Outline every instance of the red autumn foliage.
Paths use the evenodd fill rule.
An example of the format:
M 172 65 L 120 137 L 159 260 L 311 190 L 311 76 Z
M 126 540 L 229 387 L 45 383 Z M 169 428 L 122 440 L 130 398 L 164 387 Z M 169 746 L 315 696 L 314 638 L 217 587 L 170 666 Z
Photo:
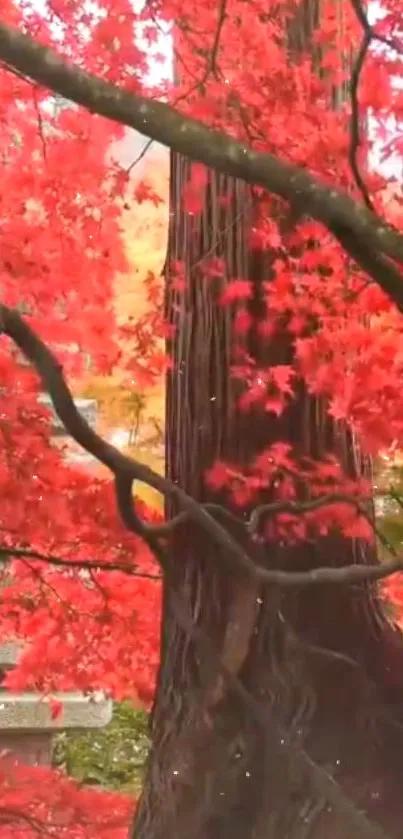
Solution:
M 133 801 L 127 796 L 87 789 L 60 773 L 50 769 L 41 767 L 24 767 L 15 763 L 8 756 L 1 756 L 0 761 L 0 839 L 38 839 L 43 836 L 61 839 L 92 839 L 96 835 L 103 839 L 126 839 L 128 823 L 133 812 Z
M 291 13 L 289 4 L 229 0 L 213 63 L 205 53 L 216 40 L 219 7 L 216 0 L 193 4 L 177 0 L 157 0 L 136 12 L 130 0 L 104 0 L 100 5 L 71 0 L 40 3 L 5 1 L 1 16 L 56 47 L 76 63 L 129 90 L 165 97 L 195 117 L 263 151 L 273 152 L 358 195 L 348 161 L 350 104 L 329 108 L 331 90 L 347 81 L 349 71 L 339 60 L 347 45 L 357 49 L 361 33 L 352 7 L 343 3 L 343 27 L 330 0 L 321 5 L 321 23 L 311 39 L 322 52 L 323 73 L 319 75 L 307 50 L 293 64 L 281 43 Z M 79 373 L 90 356 L 94 370 L 107 371 L 120 360 L 113 311 L 113 276 L 127 267 L 119 229 L 120 206 L 131 182 L 108 152 L 122 129 L 73 107 L 54 108 L 47 94 L 2 68 L 0 106 L 2 157 L 0 165 L 0 278 L 3 302 L 23 307 L 43 338 L 56 347 L 68 373 Z M 246 278 L 232 277 L 223 283 L 224 261 L 209 252 L 200 266 L 201 278 L 215 288 L 220 305 L 232 307 L 236 340 L 233 374 L 243 384 L 242 407 L 279 415 L 293 397 L 297 381 L 302 378 L 310 392 L 328 398 L 333 418 L 350 421 L 363 446 L 373 453 L 402 443 L 403 324 L 384 295 L 362 275 L 320 225 L 306 221 L 285 232 L 281 224 L 281 203 L 257 189 L 249 247 L 273 254 L 273 271 L 262 290 L 264 313 L 258 324 L 247 309 L 251 290 Z M 12 562 L 12 581 L 1 594 L 0 635 L 30 641 L 19 667 L 7 679 L 13 688 L 106 690 L 116 697 L 135 695 L 149 703 L 154 687 L 158 653 L 159 582 L 119 571 L 80 571 L 51 566 L 32 558 Z M 64 559 L 123 564 L 128 572 L 155 573 L 155 565 L 147 549 L 119 524 L 110 485 L 67 467 L 49 442 L 48 420 L 37 404 L 38 380 L 5 343 L 0 347 L 0 465 L 2 546 L 27 548 Z M 109 839 L 123 837 L 130 807 L 125 799 L 85 790 L 48 770 L 14 768 L 9 761 L 1 765 L 0 836 L 30 839 L 46 824 L 47 835 L 83 839 L 95 835 Z M 214 463 L 207 476 L 211 487 L 228 491 L 238 506 L 251 505 L 263 488 L 278 498 L 294 499 L 301 479 L 312 497 L 341 490 L 362 498 L 370 488 L 347 481 L 335 460 L 303 464 L 285 447 L 277 444 L 242 471 L 237 465 Z M 371 113 L 371 133 L 362 138 L 359 157 L 374 205 L 401 229 L 402 209 L 395 182 L 363 165 L 376 141 L 380 159 L 402 154 L 401 131 L 391 138 L 384 119 L 402 118 L 402 93 L 393 80 L 402 71 L 394 53 L 373 49 L 368 56 L 358 95 L 363 116 Z M 156 379 L 168 365 L 158 343 L 165 334 L 160 280 L 150 275 L 146 285 L 153 312 L 123 328 L 136 350 L 128 371 L 141 383 Z M 370 538 L 367 525 L 348 505 L 338 504 L 299 518 L 283 514 L 270 523 L 283 538 L 299 539 L 337 527 L 347 535 Z M 243 338 L 254 329 L 262 340 L 272 341 L 286 325 L 296 348 L 294 364 L 258 370 L 243 349 Z M 177 23 L 175 46 L 182 69 L 179 82 L 154 81 L 152 70 L 164 63 L 161 21 Z M 209 174 L 198 164 L 191 166 L 182 204 L 190 217 L 200 212 L 209 183 Z M 400 4 L 386 1 L 379 31 L 401 42 Z M 187 302 L 186 266 L 178 265 L 175 279 L 178 309 Z M 144 178 L 129 197 L 136 202 L 160 200 Z M 101 820 L 112 815 L 118 820 L 109 827 Z M 401 582 L 396 578 L 396 599 L 401 598 Z M 385 203 L 386 188 L 397 197 Z

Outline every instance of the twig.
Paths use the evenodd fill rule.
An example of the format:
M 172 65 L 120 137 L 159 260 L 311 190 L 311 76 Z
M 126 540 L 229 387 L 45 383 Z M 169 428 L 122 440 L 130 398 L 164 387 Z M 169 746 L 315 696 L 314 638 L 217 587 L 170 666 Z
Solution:
M 42 153 L 43 159 L 46 164 L 47 160 L 47 153 L 46 140 L 45 138 L 43 121 L 37 94 L 37 88 L 33 85 L 32 91 L 32 95 L 34 106 L 36 112 L 38 124 L 38 129 L 42 147 Z
M 117 571 L 126 575 L 136 577 L 143 579 L 157 580 L 161 580 L 161 575 L 138 571 L 125 563 L 104 562 L 88 559 L 70 559 L 30 549 L 14 547 L 0 546 L 0 556 L 6 558 L 10 557 L 37 560 L 51 566 L 69 569 L 100 571 Z
M 150 138 L 144 145 L 139 153 L 124 172 L 127 175 L 129 175 L 133 169 L 140 161 L 146 154 L 153 144 L 154 141 Z
M 352 172 L 356 183 L 369 210 L 373 212 L 374 208 L 367 187 L 361 174 L 358 159 L 358 155 L 361 142 L 361 136 L 360 115 L 358 97 L 358 93 L 360 78 L 372 37 L 367 31 L 364 31 L 363 39 L 351 72 L 350 87 L 351 110 L 350 127 L 349 160 Z
M 204 85 L 208 79 L 210 74 L 216 72 L 216 60 L 222 28 L 226 17 L 226 4 L 227 0 L 221 0 L 218 21 L 213 46 L 211 52 L 208 66 L 201 80 L 197 80 L 194 86 L 182 96 L 179 97 L 175 100 L 174 107 L 184 98 L 188 98 L 190 94 L 196 89 Z M 133 169 L 146 154 L 153 144 L 153 139 L 149 139 L 145 144 L 140 152 L 125 171 L 125 174 L 130 174 Z
M 219 48 L 219 45 L 222 31 L 226 17 L 226 12 L 227 0 L 221 0 L 219 8 L 218 20 L 213 44 L 209 61 L 209 69 L 204 80 L 205 82 L 209 73 L 216 73 L 216 65 Z
M 363 32 L 369 36 L 371 40 L 374 40 L 386 46 L 390 49 L 400 54 L 403 54 L 403 49 L 401 45 L 397 43 L 394 39 L 384 36 L 377 32 L 375 27 L 370 24 L 363 6 L 360 0 L 350 0 L 352 6 L 359 22 L 363 30 Z
M 221 74 L 216 65 L 216 61 L 219 48 L 219 44 L 223 26 L 226 18 L 226 10 L 227 0 L 221 0 L 220 5 L 217 25 L 212 48 L 209 54 L 206 68 L 201 78 L 197 78 L 192 72 L 192 76 L 196 79 L 194 83 L 191 87 L 175 98 L 173 105 L 174 109 L 182 100 L 188 100 L 195 91 L 202 90 L 209 78 L 212 74 L 219 78 Z
M 350 84 L 351 110 L 350 131 L 349 160 L 351 169 L 356 183 L 362 195 L 367 208 L 373 212 L 374 208 L 366 185 L 361 174 L 358 162 L 358 153 L 361 140 L 360 116 L 359 112 L 358 91 L 361 73 L 371 42 L 377 41 L 402 55 L 402 48 L 393 40 L 379 34 L 370 23 L 360 0 L 350 0 L 358 21 L 362 29 L 363 35 L 360 47 L 352 69 Z

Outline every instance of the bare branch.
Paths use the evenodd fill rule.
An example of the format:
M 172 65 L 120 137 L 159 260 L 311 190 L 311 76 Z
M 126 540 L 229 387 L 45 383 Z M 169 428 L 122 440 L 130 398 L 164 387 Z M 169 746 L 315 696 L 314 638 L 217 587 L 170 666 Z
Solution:
M 377 41 L 392 50 L 400 54 L 403 54 L 402 46 L 392 38 L 389 38 L 378 33 L 375 27 L 370 24 L 364 8 L 360 0 L 350 0 L 352 6 L 355 12 L 357 18 L 362 28 L 364 35 L 366 35 L 372 40 Z
M 366 185 L 361 174 L 358 162 L 358 153 L 361 140 L 360 113 L 359 115 L 358 91 L 361 74 L 371 42 L 377 41 L 400 53 L 401 49 L 396 42 L 377 33 L 375 28 L 370 23 L 360 0 L 350 0 L 363 33 L 362 42 L 352 69 L 350 84 L 351 110 L 349 159 L 352 172 L 357 185 L 363 197 L 365 204 L 370 211 L 374 210 Z
M 331 189 L 314 178 L 306 170 L 283 161 L 273 155 L 256 152 L 222 133 L 210 129 L 201 123 L 181 114 L 168 104 L 138 96 L 110 84 L 64 61 L 55 51 L 36 42 L 13 27 L 0 22 L 0 61 L 12 70 L 16 71 L 93 112 L 133 128 L 176 151 L 215 170 L 264 188 L 290 202 L 299 216 L 309 216 L 326 226 L 339 240 L 358 265 L 376 281 L 403 312 L 403 278 L 393 261 L 403 263 L 403 235 L 365 207 L 356 203 L 347 195 L 335 188 Z
M 202 78 L 196 81 L 191 90 L 176 98 L 174 105 L 176 107 L 182 99 L 186 98 L 194 91 L 202 87 L 207 81 L 210 74 L 216 73 L 216 62 L 222 30 L 226 16 L 226 4 L 227 0 L 221 0 L 219 11 L 217 26 L 212 49 L 210 53 L 208 64 Z M 149 139 L 144 145 L 140 152 L 125 171 L 126 174 L 130 174 L 133 169 L 145 155 L 153 144 L 153 139 Z
M 38 130 L 41 142 L 43 159 L 46 164 L 47 161 L 47 151 L 45 135 L 43 121 L 40 107 L 40 103 L 38 101 L 37 91 L 35 87 L 33 87 L 32 92 L 34 107 L 36 112 L 38 125 Z
M 351 114 L 350 127 L 349 162 L 356 183 L 362 195 L 367 208 L 372 212 L 374 208 L 367 187 L 362 177 L 358 161 L 358 155 L 361 142 L 361 134 L 360 117 L 358 97 L 358 92 L 361 74 L 369 47 L 371 42 L 371 34 L 365 31 L 363 37 L 362 42 L 352 69 L 350 83 Z
M 209 74 L 212 73 L 216 73 L 217 57 L 218 57 L 219 47 L 222 31 L 226 17 L 227 0 L 221 0 L 219 7 L 218 20 L 214 38 L 214 40 L 209 60 L 209 64 L 204 78 L 202 84 L 206 81 Z
M 150 139 L 146 141 L 141 150 L 136 157 L 130 164 L 125 171 L 125 175 L 129 175 L 136 166 L 144 157 L 152 146 L 154 140 Z

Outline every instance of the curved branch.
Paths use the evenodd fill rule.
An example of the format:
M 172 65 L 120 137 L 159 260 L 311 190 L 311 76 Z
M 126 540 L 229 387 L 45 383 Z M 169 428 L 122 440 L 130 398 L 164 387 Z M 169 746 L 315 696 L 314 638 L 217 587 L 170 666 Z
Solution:
M 209 505 L 212 510 L 200 504 L 174 483 L 162 477 L 147 466 L 125 455 L 101 438 L 78 412 L 69 389 L 64 379 L 61 366 L 53 354 L 16 311 L 0 304 L 0 320 L 3 331 L 13 340 L 39 373 L 44 387 L 50 395 L 56 413 L 68 432 L 79 445 L 101 462 L 111 471 L 115 478 L 118 505 L 123 521 L 130 530 L 143 538 L 154 553 L 165 574 L 170 570 L 168 560 L 160 539 L 168 530 L 150 526 L 139 517 L 133 507 L 132 498 L 132 483 L 137 480 L 148 484 L 164 495 L 172 498 L 179 503 L 187 519 L 200 525 L 223 549 L 223 561 L 236 564 L 247 576 L 264 584 L 283 586 L 306 586 L 318 584 L 363 582 L 379 580 L 403 570 L 403 559 L 396 557 L 381 565 L 370 566 L 350 565 L 342 567 L 325 567 L 298 572 L 268 569 L 256 564 L 240 544 L 218 520 L 218 515 L 240 522 L 237 517 L 216 505 Z M 258 507 L 252 515 L 247 528 L 253 534 L 262 515 L 276 515 L 282 512 L 290 512 L 298 515 L 332 503 L 350 503 L 373 525 L 372 519 L 362 503 L 358 500 L 342 494 L 332 494 L 306 503 L 286 502 L 276 502 Z M 182 514 L 173 521 L 167 523 L 169 529 L 185 519 Z
M 349 236 L 343 244 L 348 253 L 381 287 L 401 311 L 403 311 L 403 278 L 391 261 L 403 262 L 403 235 L 385 223 L 375 214 L 336 188 L 330 188 L 318 181 L 304 169 L 288 163 L 273 155 L 256 152 L 223 133 L 210 129 L 205 125 L 182 114 L 168 104 L 132 94 L 72 65 L 59 56 L 57 52 L 38 43 L 14 27 L 0 22 L 0 60 L 7 67 L 93 112 L 132 128 L 195 161 L 200 162 L 215 170 L 264 188 L 289 202 L 300 215 L 309 216 L 324 225 L 337 237 L 341 231 L 347 230 Z M 384 256 L 383 271 L 375 273 L 371 263 L 379 254 Z M 354 240 L 354 249 L 350 247 L 350 239 Z M 364 249 L 366 256 L 365 262 L 361 257 Z
M 371 42 L 377 41 L 401 54 L 402 50 L 396 42 L 377 33 L 376 29 L 371 25 L 360 0 L 350 0 L 352 6 L 363 33 L 362 42 L 352 69 L 350 84 L 351 107 L 349 161 L 353 175 L 367 207 L 370 211 L 374 211 L 373 205 L 359 168 L 357 157 L 360 144 L 360 134 L 358 92 L 360 77 Z
M 45 389 L 49 394 L 56 413 L 70 435 L 79 445 L 110 470 L 113 475 L 130 482 L 139 481 L 152 487 L 163 495 L 176 500 L 191 520 L 203 527 L 222 548 L 236 559 L 241 566 L 248 567 L 253 564 L 251 560 L 225 528 L 220 525 L 208 512 L 177 485 L 161 476 L 146 465 L 124 455 L 120 451 L 100 437 L 90 426 L 78 411 L 63 375 L 62 368 L 57 359 L 19 314 L 16 310 L 0 304 L 0 324 L 2 331 L 13 340 L 25 356 L 33 365 L 40 377 Z M 136 532 L 148 541 L 153 530 L 136 515 L 137 523 Z

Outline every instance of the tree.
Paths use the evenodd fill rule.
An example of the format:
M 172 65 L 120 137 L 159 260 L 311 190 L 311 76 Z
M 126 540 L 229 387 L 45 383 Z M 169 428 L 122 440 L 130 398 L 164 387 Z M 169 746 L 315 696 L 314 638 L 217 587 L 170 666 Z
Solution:
M 165 595 L 163 662 L 154 712 L 154 738 L 148 784 L 146 785 L 134 835 L 160 837 L 165 829 L 178 836 L 245 837 L 355 835 L 357 826 L 342 806 L 330 805 L 326 791 L 307 767 L 296 766 L 296 749 L 304 747 L 321 765 L 326 765 L 352 799 L 397 835 L 401 811 L 395 777 L 377 797 L 381 767 L 391 765 L 398 757 L 391 745 L 391 721 L 384 722 L 385 707 L 393 704 L 395 686 L 386 672 L 394 655 L 395 640 L 376 594 L 366 586 L 274 594 L 235 570 L 222 569 L 219 552 L 192 529 L 179 533 L 173 544 L 177 583 L 192 603 L 194 621 L 213 639 L 222 659 L 257 701 L 264 695 L 271 702 L 270 733 L 263 743 L 260 726 L 255 726 L 232 692 L 212 680 L 200 697 L 201 662 Z M 323 292 L 324 277 L 334 290 L 334 253 L 315 246 L 313 226 L 298 234 L 285 209 L 243 185 L 190 166 L 186 159 L 174 157 L 168 312 L 174 331 L 172 376 L 168 379 L 167 445 L 169 477 L 202 502 L 222 501 L 224 489 L 232 489 L 232 503 L 248 510 L 282 492 L 282 497 L 300 498 L 313 489 L 315 474 L 303 469 L 315 462 L 318 480 L 350 480 L 369 475 L 350 428 L 341 422 L 351 412 L 337 402 L 346 399 L 345 379 L 337 395 L 337 387 L 329 389 L 329 370 L 319 369 L 323 339 L 328 348 L 343 321 L 347 347 L 351 349 L 352 328 L 339 308 L 349 304 L 341 287 L 337 305 Z M 328 532 L 312 541 L 299 521 L 291 539 L 292 521 L 268 536 L 265 554 L 256 557 L 263 564 L 287 569 L 374 562 L 373 548 L 357 541 L 348 520 L 335 532 L 328 520 Z M 306 98 L 298 111 L 297 84 L 308 61 L 315 31 L 298 31 L 298 20 L 293 19 L 291 41 L 305 49 L 293 73 L 293 68 L 277 66 L 277 85 L 285 92 L 285 100 L 274 94 L 281 124 L 281 107 L 289 118 L 301 120 L 301 136 L 307 132 L 305 120 L 318 119 L 315 62 L 309 67 L 316 111 L 312 115 Z M 247 91 L 235 107 L 243 108 L 248 118 L 248 138 L 265 136 L 265 124 L 272 116 L 260 108 L 257 94 L 254 118 Z M 241 34 L 220 48 L 220 67 L 226 68 L 242 48 Z M 180 41 L 187 71 L 200 77 L 193 45 L 186 51 L 187 34 Z M 333 159 L 316 165 L 336 166 L 347 184 L 350 175 L 333 144 L 327 152 Z M 357 36 L 354 20 L 346 20 L 345 38 L 354 43 Z M 191 103 L 196 112 L 198 106 L 213 109 L 205 91 Z M 347 41 L 338 40 L 330 28 L 335 53 L 343 56 Z M 327 113 L 326 118 L 341 130 L 346 117 Z M 370 718 L 374 726 L 373 739 L 360 720 Z M 226 474 L 214 465 L 217 459 L 230 463 Z M 175 273 L 181 265 L 185 281 L 179 289 Z M 338 69 L 333 56 L 326 50 L 327 65 Z M 343 367 L 341 346 L 337 347 L 337 365 Z M 287 95 L 297 114 L 289 117 Z M 294 300 L 299 285 L 304 293 L 302 300 Z M 324 99 L 329 88 L 328 79 L 321 88 Z M 206 467 L 210 467 L 210 486 L 206 488 Z M 239 487 L 240 472 L 250 478 Z M 307 17 L 314 17 L 311 6 L 305 6 Z M 330 408 L 322 396 L 333 396 Z M 371 835 L 358 826 L 358 835 Z
M 261 591 L 262 574 L 256 567 L 272 560 L 265 579 L 289 585 L 294 568 L 314 583 L 314 565 L 339 566 L 345 580 L 358 579 L 348 560 L 370 562 L 372 551 L 364 544 L 365 505 L 353 519 L 341 502 L 363 492 L 352 443 L 352 429 L 370 452 L 399 438 L 400 321 L 386 296 L 367 283 L 357 264 L 401 306 L 401 236 L 369 210 L 334 187 L 354 188 L 346 161 L 345 117 L 329 110 L 329 87 L 338 91 L 345 78 L 333 79 L 335 18 L 325 7 L 314 40 L 320 50 L 321 78 L 309 52 L 293 65 L 281 49 L 285 22 L 277 8 L 263 18 L 253 3 L 206 10 L 206 25 L 195 30 L 191 16 L 171 6 L 166 11 L 192 40 L 192 52 L 178 53 L 198 81 L 184 101 L 191 114 L 238 134 L 238 143 L 180 115 L 169 106 L 121 92 L 63 64 L 47 51 L 6 27 L 0 28 L 0 52 L 10 65 L 89 108 L 139 128 L 142 118 L 147 132 L 189 157 L 253 184 L 256 218 L 246 220 L 254 266 L 238 229 L 249 191 L 216 179 L 201 168 L 182 163 L 173 187 L 173 202 L 184 201 L 172 231 L 172 255 L 189 266 L 206 254 L 198 283 L 176 262 L 171 268 L 171 293 L 183 338 L 190 334 L 182 321 L 196 310 L 199 342 L 186 350 L 187 412 L 183 417 L 183 371 L 176 366 L 170 393 L 171 420 L 182 436 L 168 439 L 172 482 L 160 479 L 139 465 L 121 458 L 88 433 L 66 404 L 50 358 L 41 366 L 40 347 L 11 312 L 4 310 L 6 330 L 37 365 L 59 412 L 76 439 L 99 456 L 115 475 L 121 512 L 127 525 L 145 538 L 162 563 L 166 577 L 165 647 L 154 717 L 155 752 L 135 833 L 158 837 L 170 827 L 177 835 L 218 836 L 230 828 L 235 835 L 353 835 L 384 835 L 377 823 L 396 836 L 400 822 L 397 723 L 390 706 L 402 694 L 399 682 L 400 638 L 385 621 L 375 592 L 364 581 L 381 574 L 377 567 L 362 568 L 361 586 L 288 592 L 276 587 Z M 194 524 L 177 532 L 168 558 L 161 545 L 161 531 L 143 527 L 127 503 L 132 478 L 148 480 L 179 503 L 222 547 L 214 553 Z M 397 66 L 388 55 L 371 54 L 361 103 L 380 116 L 386 102 L 398 115 L 399 99 L 385 75 Z M 359 48 L 359 31 L 349 19 L 346 32 L 357 45 L 359 57 L 353 67 L 350 163 L 362 191 L 362 176 L 357 177 L 358 144 L 357 83 L 373 34 L 359 5 L 353 4 L 365 36 Z M 250 534 L 230 510 L 253 508 L 262 498 L 274 504 L 263 546 L 250 543 Z M 341 506 L 324 516 L 311 506 L 328 489 Z M 225 668 L 224 682 L 205 653 L 206 638 L 212 640 Z M 376 36 L 398 35 L 396 9 L 391 8 Z M 380 205 L 384 179 L 365 173 L 374 203 Z M 190 499 L 211 500 L 225 505 L 216 519 Z M 215 380 L 202 355 L 211 340 L 216 349 Z M 262 192 L 262 187 L 293 205 L 298 217 L 290 222 L 283 203 Z M 178 611 L 179 605 L 190 592 L 193 624 Z M 341 250 L 306 214 L 323 222 L 345 250 Z M 304 171 L 308 158 L 312 172 L 333 182 L 325 187 Z M 236 357 L 229 355 L 229 325 L 236 334 Z M 251 51 L 244 57 L 245 32 L 253 34 Z M 203 74 L 207 36 L 214 45 Z M 205 467 L 211 467 L 208 495 L 202 481 Z M 301 521 L 300 494 L 311 514 Z M 269 277 L 261 253 L 271 250 Z M 251 514 L 248 531 L 260 523 Z M 320 432 L 313 436 L 312 411 Z M 191 495 L 177 490 L 178 478 Z M 223 565 L 231 553 L 231 574 Z M 271 519 L 279 510 L 291 517 Z M 202 380 L 210 397 L 203 401 Z M 374 736 L 364 727 L 370 718 Z M 308 420 L 301 424 L 301 406 Z M 348 431 L 338 424 L 348 419 Z

